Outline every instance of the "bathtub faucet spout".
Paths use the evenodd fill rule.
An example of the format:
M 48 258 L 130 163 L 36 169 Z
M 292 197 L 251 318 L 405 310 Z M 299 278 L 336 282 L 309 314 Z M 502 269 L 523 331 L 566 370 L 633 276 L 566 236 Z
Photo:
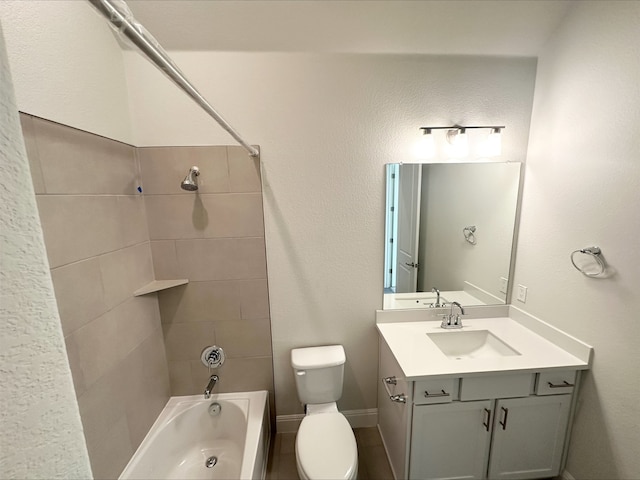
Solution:
M 219 378 L 217 375 L 211 375 L 209 382 L 204 392 L 204 397 L 205 399 L 209 399 L 212 391 Z

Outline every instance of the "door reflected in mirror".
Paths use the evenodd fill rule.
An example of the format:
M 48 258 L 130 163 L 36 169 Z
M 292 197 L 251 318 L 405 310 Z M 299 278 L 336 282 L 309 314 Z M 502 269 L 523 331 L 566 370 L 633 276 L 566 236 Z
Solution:
M 486 163 L 414 164 L 390 164 L 386 166 L 387 180 L 385 265 L 383 309 L 430 308 L 456 301 L 463 305 L 505 304 L 512 253 L 517 208 L 521 163 Z

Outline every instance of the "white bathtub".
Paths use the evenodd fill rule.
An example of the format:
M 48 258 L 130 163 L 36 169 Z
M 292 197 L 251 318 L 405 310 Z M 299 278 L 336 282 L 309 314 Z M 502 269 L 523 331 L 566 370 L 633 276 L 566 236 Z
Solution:
M 167 404 L 122 473 L 119 479 L 205 479 L 209 480 L 254 479 L 265 479 L 270 437 L 270 424 L 268 408 L 268 391 L 215 394 L 206 400 L 200 395 L 170 398 Z M 222 407 L 218 416 L 209 415 L 208 407 L 216 402 Z M 216 465 L 207 469 L 206 460 L 214 456 L 218 459 Z

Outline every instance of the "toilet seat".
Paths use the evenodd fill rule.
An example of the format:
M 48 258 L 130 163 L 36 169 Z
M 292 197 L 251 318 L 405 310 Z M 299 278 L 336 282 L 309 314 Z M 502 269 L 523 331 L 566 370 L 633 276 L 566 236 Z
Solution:
M 305 415 L 298 431 L 296 439 L 296 456 L 298 469 L 301 477 L 309 479 L 355 479 L 357 475 L 357 462 L 358 458 L 356 441 L 350 425 L 344 416 L 338 412 Z

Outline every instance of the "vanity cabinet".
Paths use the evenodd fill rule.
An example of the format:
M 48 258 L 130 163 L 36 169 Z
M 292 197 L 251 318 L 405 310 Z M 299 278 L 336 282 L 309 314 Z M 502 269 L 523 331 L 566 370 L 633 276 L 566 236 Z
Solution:
M 559 473 L 568 419 L 571 395 L 564 395 L 541 397 L 534 396 L 510 399 L 477 401 L 435 405 L 414 405 L 411 442 L 410 479 L 484 479 L 523 479 L 553 477 Z
M 379 390 L 379 428 L 396 479 L 525 479 L 546 478 L 558 475 L 562 461 L 571 407 L 576 371 L 559 371 L 497 375 L 482 375 L 454 378 L 438 378 L 408 382 L 403 379 L 400 368 L 387 344 L 380 339 L 380 372 L 383 378 Z M 389 385 L 383 377 L 393 377 L 394 385 Z

